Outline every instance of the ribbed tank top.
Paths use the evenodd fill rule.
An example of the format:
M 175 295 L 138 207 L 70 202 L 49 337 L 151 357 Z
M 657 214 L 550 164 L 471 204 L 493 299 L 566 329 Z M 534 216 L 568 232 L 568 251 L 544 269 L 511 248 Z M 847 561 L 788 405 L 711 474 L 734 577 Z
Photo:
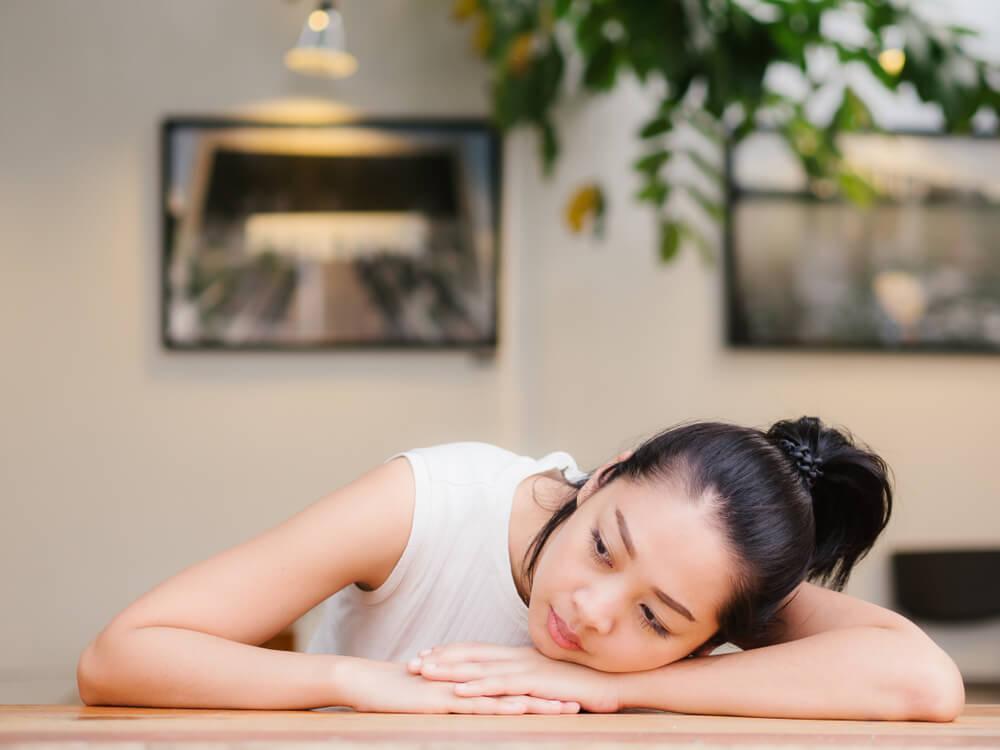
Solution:
M 321 606 L 321 616 L 306 650 L 310 653 L 331 653 L 387 661 L 407 661 L 424 648 L 462 641 L 477 641 L 513 646 L 531 645 L 527 623 L 527 608 L 518 595 L 511 572 L 508 538 L 513 496 L 518 483 L 530 475 L 558 468 L 571 481 L 585 477 L 570 454 L 558 450 L 537 460 L 482 442 L 459 442 L 400 452 L 385 460 L 405 455 L 413 471 L 416 491 L 411 533 L 401 557 L 383 585 L 369 592 L 352 584 L 330 596 Z

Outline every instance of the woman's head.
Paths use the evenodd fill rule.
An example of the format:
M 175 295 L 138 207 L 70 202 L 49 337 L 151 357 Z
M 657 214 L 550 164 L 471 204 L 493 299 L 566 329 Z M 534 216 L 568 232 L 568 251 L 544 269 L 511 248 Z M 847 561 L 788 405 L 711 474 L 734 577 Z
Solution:
M 654 668 L 726 641 L 755 642 L 771 631 L 785 598 L 804 580 L 816 580 L 841 590 L 855 563 L 867 553 L 891 515 L 892 493 L 884 461 L 840 431 L 826 427 L 815 417 L 779 422 L 766 431 L 715 422 L 688 423 L 665 430 L 570 487 L 562 503 L 527 548 L 522 569 L 531 591 L 529 617 L 532 639 L 543 654 L 608 671 L 632 671 Z M 562 648 L 546 627 L 550 608 L 575 632 L 582 649 Z

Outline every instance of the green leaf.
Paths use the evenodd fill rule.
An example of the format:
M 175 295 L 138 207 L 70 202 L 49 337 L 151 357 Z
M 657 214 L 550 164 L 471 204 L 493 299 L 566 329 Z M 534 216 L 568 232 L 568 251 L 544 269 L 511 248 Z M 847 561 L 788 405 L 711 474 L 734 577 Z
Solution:
M 949 25 L 945 28 L 953 34 L 957 36 L 968 37 L 974 37 L 979 36 L 980 32 L 975 29 L 969 27 L 958 25 Z
M 829 127 L 830 131 L 846 131 L 869 130 L 874 126 L 874 118 L 866 105 L 850 86 L 844 86 L 841 102 L 832 119 Z
M 685 149 L 683 152 L 693 164 L 699 168 L 703 174 L 714 182 L 720 184 L 723 182 L 724 176 L 721 168 L 717 166 L 710 161 L 702 154 L 694 149 Z
M 668 220 L 663 220 L 660 225 L 659 240 L 659 255 L 661 262 L 667 263 L 672 261 L 676 256 L 679 250 L 681 235 L 681 230 L 679 224 L 674 221 Z
M 716 261 L 716 250 L 713 244 L 698 231 L 688 224 L 681 225 L 682 233 L 682 239 L 687 239 L 692 241 L 698 251 L 703 263 L 707 266 L 714 266 Z
M 664 164 L 669 161 L 672 155 L 669 151 L 661 149 L 645 155 L 634 162 L 633 168 L 640 172 L 652 175 L 657 173 Z
M 853 203 L 863 208 L 871 207 L 877 196 L 877 191 L 870 183 L 857 173 L 845 170 L 838 175 L 838 184 L 843 195 Z
M 687 184 L 678 186 L 686 192 L 709 216 L 717 221 L 722 221 L 725 213 L 723 205 L 705 195 L 700 189 L 693 185 Z
M 562 18 L 567 14 L 573 3 L 573 0 L 555 0 L 554 9 L 554 14 L 555 18 Z
M 639 132 L 640 138 L 647 139 L 660 135 L 672 129 L 672 122 L 666 117 L 657 116 L 645 124 Z
M 666 184 L 658 180 L 649 183 L 636 193 L 635 198 L 640 202 L 646 202 L 651 203 L 656 206 L 662 205 L 669 195 L 670 189 Z
M 716 143 L 721 143 L 725 140 L 726 134 L 723 128 L 715 118 L 703 111 L 699 110 L 693 110 L 688 117 L 688 122 L 701 134 L 707 139 Z
M 801 69 L 805 69 L 805 39 L 786 26 L 774 23 L 771 27 L 772 38 L 782 53 L 781 57 L 791 62 Z
M 616 46 L 610 42 L 604 42 L 597 47 L 592 55 L 586 62 L 583 75 L 584 85 L 591 89 L 598 90 L 608 90 L 612 88 L 615 82 L 618 68 L 618 56 Z
M 609 15 L 603 4 L 588 3 L 585 7 L 585 11 L 580 18 L 576 28 L 576 38 L 579 49 L 583 54 L 585 58 L 589 57 L 599 45 L 607 40 L 604 34 L 604 25 L 609 19 Z

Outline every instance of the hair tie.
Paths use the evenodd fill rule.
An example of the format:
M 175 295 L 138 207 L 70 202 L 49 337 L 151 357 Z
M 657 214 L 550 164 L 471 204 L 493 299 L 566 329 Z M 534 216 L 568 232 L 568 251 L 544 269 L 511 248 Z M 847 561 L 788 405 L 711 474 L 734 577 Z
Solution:
M 793 442 L 787 439 L 780 439 L 779 444 L 782 449 L 793 462 L 798 472 L 807 485 L 811 489 L 819 477 L 824 476 L 821 468 L 822 462 L 811 450 L 807 445 Z

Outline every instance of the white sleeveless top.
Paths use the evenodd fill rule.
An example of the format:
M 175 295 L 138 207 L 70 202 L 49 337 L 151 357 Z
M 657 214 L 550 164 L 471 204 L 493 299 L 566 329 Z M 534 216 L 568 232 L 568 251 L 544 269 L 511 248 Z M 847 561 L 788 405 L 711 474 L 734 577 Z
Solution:
M 382 586 L 366 592 L 352 583 L 323 602 L 320 621 L 306 649 L 307 653 L 330 653 L 386 661 L 406 662 L 424 648 L 462 641 L 476 641 L 512 646 L 531 645 L 527 624 L 527 608 L 518 595 L 511 572 L 509 549 L 509 526 L 514 490 L 525 477 L 557 468 L 571 481 L 585 476 L 568 453 L 556 451 L 536 460 L 486 443 L 462 442 L 406 451 L 389 457 L 406 456 L 415 476 L 416 498 L 410 536 L 402 556 Z

